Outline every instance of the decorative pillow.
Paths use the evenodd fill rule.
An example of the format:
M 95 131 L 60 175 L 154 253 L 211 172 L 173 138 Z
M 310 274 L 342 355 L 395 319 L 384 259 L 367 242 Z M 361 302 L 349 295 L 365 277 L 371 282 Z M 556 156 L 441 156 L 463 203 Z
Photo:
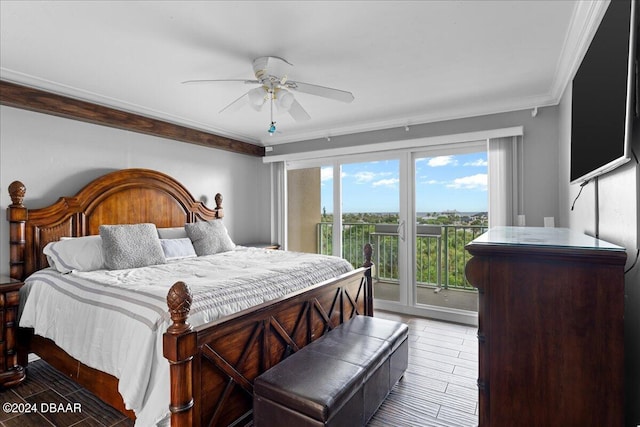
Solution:
M 49 261 L 49 265 L 62 273 L 68 273 L 74 271 L 91 271 L 105 268 L 102 246 L 102 240 L 99 235 L 74 238 L 63 238 L 62 240 L 48 243 L 43 250 Z
M 195 251 L 198 256 L 210 255 L 235 249 L 235 245 L 229 236 L 226 228 L 221 220 L 213 220 L 211 221 L 203 221 L 184 224 L 187 234 L 193 243 Z
M 171 227 L 169 228 L 157 228 L 158 234 L 160 239 L 174 239 L 189 238 L 184 227 Z
M 188 238 L 160 239 L 160 241 L 165 257 L 167 260 L 184 258 L 197 256 L 194 249 L 193 245 L 190 239 Z
M 102 239 L 105 264 L 106 268 L 113 270 L 134 268 L 167 263 L 164 254 L 156 228 L 154 224 L 135 224 L 131 225 L 101 225 L 99 229 Z

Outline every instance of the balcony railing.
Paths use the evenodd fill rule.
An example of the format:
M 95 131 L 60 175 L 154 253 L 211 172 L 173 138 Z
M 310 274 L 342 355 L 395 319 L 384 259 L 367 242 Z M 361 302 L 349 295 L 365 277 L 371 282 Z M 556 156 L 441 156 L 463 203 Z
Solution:
M 473 288 L 468 282 L 464 274 L 465 265 L 470 256 L 464 249 L 465 245 L 487 230 L 487 226 L 463 225 L 417 225 L 416 230 L 416 254 L 415 277 L 417 285 L 447 288 L 472 290 Z M 370 243 L 374 249 L 375 275 L 376 280 L 388 282 L 398 282 L 398 239 L 397 224 L 344 223 L 342 229 L 342 257 L 349 261 L 354 267 L 359 267 L 364 261 L 362 248 L 366 242 Z M 318 253 L 332 254 L 332 243 L 333 223 L 317 223 L 317 231 Z

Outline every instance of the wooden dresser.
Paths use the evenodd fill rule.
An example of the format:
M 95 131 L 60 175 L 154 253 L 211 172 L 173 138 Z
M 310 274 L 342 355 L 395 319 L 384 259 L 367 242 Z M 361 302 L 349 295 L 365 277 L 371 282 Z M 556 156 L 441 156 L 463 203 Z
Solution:
M 624 422 L 624 350 L 623 345 L 624 277 L 625 251 L 621 247 L 563 228 L 501 227 L 490 230 L 467 245 L 466 249 L 473 255 L 466 265 L 466 277 L 479 291 L 479 426 L 581 426 L 622 426 Z

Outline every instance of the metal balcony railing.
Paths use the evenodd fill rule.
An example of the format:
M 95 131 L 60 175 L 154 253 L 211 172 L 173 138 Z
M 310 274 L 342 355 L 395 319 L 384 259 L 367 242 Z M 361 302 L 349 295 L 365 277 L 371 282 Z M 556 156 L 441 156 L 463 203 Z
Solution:
M 417 286 L 426 286 L 472 290 L 473 288 L 465 278 L 464 271 L 466 263 L 470 256 L 464 249 L 465 245 L 487 230 L 487 226 L 465 225 L 417 225 L 416 230 L 416 254 L 415 277 Z M 344 223 L 342 229 L 343 248 L 342 257 L 349 261 L 354 267 L 359 267 L 364 261 L 362 248 L 366 242 L 370 243 L 374 249 L 375 280 L 390 282 L 398 282 L 398 224 Z M 317 223 L 317 236 L 318 254 L 332 254 L 332 243 L 333 223 Z

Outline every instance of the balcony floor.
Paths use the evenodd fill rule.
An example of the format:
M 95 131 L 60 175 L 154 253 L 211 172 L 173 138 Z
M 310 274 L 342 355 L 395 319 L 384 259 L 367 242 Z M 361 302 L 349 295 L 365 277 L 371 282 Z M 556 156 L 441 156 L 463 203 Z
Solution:
M 435 292 L 433 287 L 419 286 L 417 289 L 417 301 L 421 304 L 478 312 L 478 297 L 477 292 L 471 290 L 451 289 L 445 289 Z M 374 282 L 374 295 L 376 299 L 395 301 L 399 301 L 399 285 L 396 283 L 387 282 L 381 280 Z
M 409 365 L 404 377 L 394 388 L 368 425 L 378 427 L 396 426 L 435 427 L 459 427 L 476 426 L 478 422 L 478 392 L 477 388 L 478 362 L 477 328 L 417 317 L 381 311 L 376 311 L 374 316 L 406 322 L 409 326 Z

